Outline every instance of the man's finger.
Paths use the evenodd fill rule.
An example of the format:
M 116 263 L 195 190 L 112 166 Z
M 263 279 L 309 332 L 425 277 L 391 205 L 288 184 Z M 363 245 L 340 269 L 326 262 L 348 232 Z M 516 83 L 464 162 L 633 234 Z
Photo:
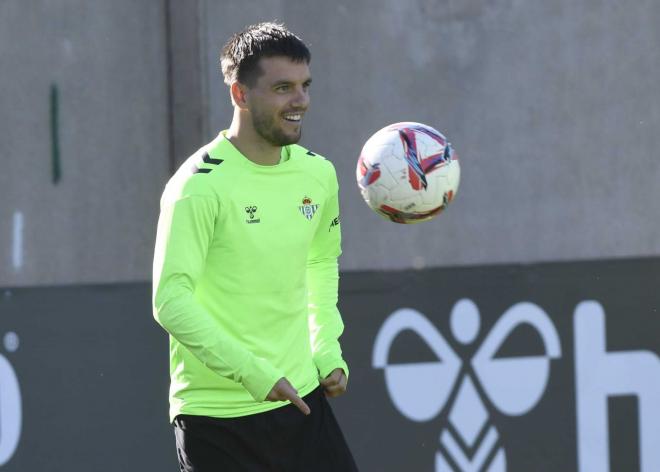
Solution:
M 301 398 L 297 395 L 297 391 L 287 380 L 285 388 L 283 388 L 282 392 L 285 398 L 300 409 L 306 415 L 310 413 L 310 409 Z
M 346 385 L 343 383 L 339 383 L 337 384 L 325 387 L 323 388 L 327 391 L 332 392 L 342 392 L 346 390 Z
M 326 397 L 333 397 L 331 398 L 337 397 L 342 395 L 346 393 L 346 388 L 343 386 L 338 385 L 338 386 L 331 388 L 325 389 L 324 393 L 325 393 Z
M 286 378 L 281 392 L 287 401 L 288 400 L 297 407 L 298 407 L 303 414 L 309 415 L 311 411 L 307 404 L 297 395 L 297 391 L 290 383 Z
M 321 383 L 324 387 L 327 386 L 327 387 L 337 385 L 339 385 L 343 383 L 346 383 L 346 377 L 340 372 L 322 380 Z
M 290 403 L 294 404 L 303 414 L 308 415 L 312 412 L 311 411 L 309 407 L 298 395 L 292 394 L 287 398 L 292 402 Z
M 342 370 L 337 370 L 331 375 L 321 381 L 325 392 L 326 397 L 336 397 L 341 395 L 345 393 L 347 384 L 347 378 Z
M 325 392 L 330 394 L 333 396 L 340 395 L 346 391 L 346 386 L 344 385 L 334 385 L 331 387 L 327 387 L 325 388 Z
M 286 378 L 282 377 L 275 385 L 267 397 L 267 400 L 274 401 L 289 401 L 302 411 L 305 415 L 309 415 L 311 411 L 307 404 L 297 395 L 297 391 Z
M 320 382 L 323 387 L 327 388 L 331 386 L 335 385 L 339 382 L 335 379 L 329 378 L 325 379 L 322 379 Z

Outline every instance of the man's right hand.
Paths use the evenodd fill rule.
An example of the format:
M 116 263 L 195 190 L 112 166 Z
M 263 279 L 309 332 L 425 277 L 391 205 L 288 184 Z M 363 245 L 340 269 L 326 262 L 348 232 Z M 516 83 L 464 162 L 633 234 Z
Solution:
M 265 399 L 271 401 L 289 401 L 297 407 L 304 415 L 309 415 L 311 411 L 307 404 L 299 397 L 296 390 L 285 377 L 281 377 L 273 387 Z

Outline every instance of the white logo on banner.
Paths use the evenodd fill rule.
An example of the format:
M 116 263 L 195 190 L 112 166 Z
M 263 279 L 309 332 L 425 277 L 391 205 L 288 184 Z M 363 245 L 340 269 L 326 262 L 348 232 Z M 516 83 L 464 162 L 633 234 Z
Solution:
M 383 369 L 389 394 L 395 406 L 405 417 L 418 422 L 431 420 L 443 410 L 456 385 L 458 391 L 449 407 L 448 420 L 452 428 L 445 428 L 440 435 L 440 451 L 436 453 L 435 464 L 436 472 L 454 471 L 453 463 L 462 472 L 502 472 L 507 469 L 505 449 L 498 445 L 499 433 L 490 420 L 484 402 L 489 400 L 502 413 L 511 416 L 519 416 L 527 413 L 539 402 L 546 388 L 549 377 L 550 360 L 561 357 L 561 348 L 555 327 L 542 309 L 532 303 L 522 302 L 511 307 L 496 323 L 472 359 L 471 366 L 477 377 L 468 372 L 460 375 L 463 361 L 456 354 L 442 335 L 428 319 L 414 309 L 407 308 L 399 309 L 390 315 L 377 334 L 372 361 L 373 367 Z M 438 362 L 388 364 L 387 359 L 392 342 L 404 330 L 414 330 L 438 357 Z M 528 324 L 539 332 L 545 348 L 545 355 L 510 358 L 494 358 L 495 354 L 512 331 L 521 324 Z M 454 339 L 463 344 L 470 344 L 477 338 L 480 326 L 480 315 L 477 307 L 471 300 L 463 299 L 454 305 L 450 319 L 450 326 Z M 478 381 L 489 399 L 482 398 L 475 385 Z
M 20 438 L 22 417 L 21 395 L 18 380 L 14 370 L 10 363 L 4 356 L 0 354 L 0 467 L 8 462 L 12 457 L 17 447 Z M 4 347 L 10 352 L 14 352 L 18 347 L 18 338 L 15 333 L 10 332 L 5 335 L 4 340 Z
M 610 468 L 608 405 L 608 397 L 635 395 L 638 400 L 638 413 L 640 468 L 642 472 L 660 472 L 660 358 L 655 353 L 648 351 L 621 351 L 607 352 L 606 345 L 605 314 L 601 305 L 594 301 L 584 301 L 576 307 L 574 318 L 575 364 L 578 453 L 579 470 L 583 472 L 608 472 Z

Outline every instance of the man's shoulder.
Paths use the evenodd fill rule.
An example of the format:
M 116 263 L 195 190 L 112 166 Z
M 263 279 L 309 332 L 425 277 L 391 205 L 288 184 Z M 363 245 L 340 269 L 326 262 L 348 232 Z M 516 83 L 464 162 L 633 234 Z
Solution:
M 338 185 L 336 171 L 332 162 L 323 156 L 298 145 L 293 145 L 291 155 L 309 176 L 313 177 L 321 185 L 332 192 L 336 191 Z
M 326 161 L 327 158 L 316 152 L 311 151 L 303 146 L 297 144 L 289 145 L 289 147 L 292 157 L 308 159 L 312 162 L 317 161 Z
M 216 176 L 214 172 L 224 161 L 213 155 L 213 148 L 207 144 L 199 149 L 184 161 L 167 183 L 163 195 L 163 201 L 174 201 L 184 198 L 193 196 L 206 197 L 217 197 L 217 191 L 214 182 Z
M 300 164 L 319 172 L 333 174 L 335 173 L 334 167 L 331 161 L 322 155 L 299 145 L 291 145 L 291 154 L 292 158 L 297 160 Z

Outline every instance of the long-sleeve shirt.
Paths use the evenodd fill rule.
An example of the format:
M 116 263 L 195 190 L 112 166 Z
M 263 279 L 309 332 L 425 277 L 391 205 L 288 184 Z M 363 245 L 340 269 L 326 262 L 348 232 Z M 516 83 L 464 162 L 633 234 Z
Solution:
M 338 339 L 344 328 L 337 306 L 338 276 L 337 259 L 341 253 L 337 178 L 332 162 L 297 145 L 282 147 L 282 162 L 273 166 L 261 166 L 244 157 L 221 132 L 217 138 L 190 157 L 168 182 L 162 195 L 153 269 L 153 309 L 156 320 L 170 334 L 170 420 L 179 414 L 230 417 L 249 415 L 284 406 L 285 402 L 264 401 L 277 380 L 285 376 L 302 396 L 312 391 L 334 368 L 348 369 L 342 355 Z

